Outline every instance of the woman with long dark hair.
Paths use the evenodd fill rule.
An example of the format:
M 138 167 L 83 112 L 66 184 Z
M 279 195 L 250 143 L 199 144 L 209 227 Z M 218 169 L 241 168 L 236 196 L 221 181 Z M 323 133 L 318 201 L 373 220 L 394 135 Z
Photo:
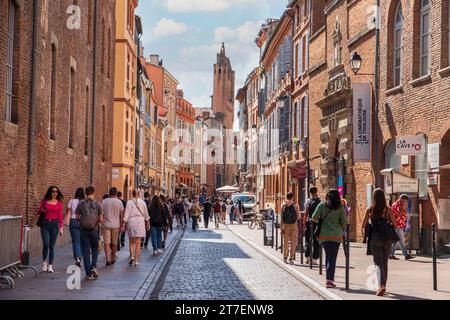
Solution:
M 326 258 L 326 288 L 336 288 L 335 282 L 335 273 L 337 256 L 339 251 L 340 244 L 343 240 L 342 231 L 346 224 L 345 212 L 341 202 L 340 194 L 338 190 L 332 189 L 327 193 L 325 202 L 320 203 L 317 207 L 316 210 L 312 216 L 312 221 L 321 225 L 318 240 L 321 242 L 325 252 Z
M 43 245 L 42 258 L 43 256 L 43 263 L 42 268 L 44 272 L 54 273 L 53 265 L 55 254 L 55 247 L 58 235 L 58 232 L 62 237 L 64 228 L 63 217 L 63 196 L 58 187 L 54 186 L 48 187 L 48 189 L 44 198 L 41 202 L 38 212 L 38 220 L 40 215 L 44 214 L 44 221 L 40 228 Z
M 392 212 L 386 201 L 385 192 L 381 189 L 376 189 L 373 193 L 373 198 L 372 205 L 367 210 L 362 225 L 363 233 L 366 233 L 366 227 L 370 221 L 371 229 L 369 237 L 369 245 L 373 256 L 374 264 L 380 269 L 380 285 L 376 295 L 381 296 L 385 295 L 388 275 L 388 262 L 392 245 L 392 241 L 386 233 L 386 229 L 381 227 L 384 224 L 390 224 L 394 227 L 396 227 L 396 222 Z
M 72 241 L 73 255 L 76 264 L 79 268 L 81 265 L 81 261 L 82 253 L 81 249 L 80 230 L 80 224 L 77 219 L 76 210 L 80 201 L 85 200 L 85 192 L 83 188 L 77 188 L 74 198 L 70 200 L 67 207 L 66 220 L 66 225 L 68 225 Z
M 155 195 L 152 199 L 151 203 L 148 210 L 149 211 L 151 231 L 151 239 L 154 252 L 153 255 L 158 255 L 162 253 L 162 235 L 164 224 L 164 215 L 165 217 L 164 207 L 161 202 L 159 197 Z

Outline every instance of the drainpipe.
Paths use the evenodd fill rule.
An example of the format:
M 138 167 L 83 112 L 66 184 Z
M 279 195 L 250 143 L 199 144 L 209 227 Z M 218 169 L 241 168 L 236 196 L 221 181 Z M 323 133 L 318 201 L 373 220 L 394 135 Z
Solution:
M 94 164 L 94 158 L 95 156 L 94 151 L 95 145 L 94 141 L 95 133 L 95 118 L 96 102 L 97 90 L 96 86 L 97 80 L 97 26 L 98 20 L 97 22 L 98 8 L 98 0 L 94 0 L 94 28 L 93 33 L 94 31 L 93 46 L 93 69 L 92 73 L 93 77 L 92 86 L 92 103 L 91 126 L 91 150 L 90 169 L 90 173 L 89 184 L 93 186 Z
M 380 29 L 381 25 L 380 8 L 380 0 L 377 0 L 377 10 L 376 33 L 376 38 L 375 61 L 375 74 L 374 78 L 375 86 L 375 101 L 373 122 L 374 140 L 374 161 L 375 179 L 376 187 L 382 187 L 382 181 L 380 173 L 379 158 L 380 158 L 378 146 L 379 138 L 379 127 L 378 123 L 379 105 L 379 92 L 380 88 L 379 84 L 380 80 Z
M 29 209 L 30 201 L 30 189 L 31 177 L 33 173 L 34 167 L 34 140 L 35 134 L 36 112 L 36 92 L 37 72 L 36 68 L 37 62 L 38 29 L 38 22 L 39 0 L 33 0 L 33 27 L 32 50 L 32 63 L 31 67 L 32 73 L 31 85 L 30 94 L 30 119 L 28 135 L 28 144 L 27 167 L 27 181 L 26 204 L 26 224 L 28 225 L 30 222 L 29 216 L 30 208 Z

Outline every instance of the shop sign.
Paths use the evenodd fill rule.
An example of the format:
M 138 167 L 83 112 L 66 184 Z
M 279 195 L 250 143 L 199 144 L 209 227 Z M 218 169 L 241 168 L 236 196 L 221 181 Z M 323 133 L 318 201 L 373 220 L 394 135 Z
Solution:
M 438 185 L 438 173 L 435 173 L 431 172 L 429 173 L 428 174 L 428 186 L 433 186 Z
M 428 144 L 428 155 L 429 166 L 430 170 L 438 170 L 440 165 L 439 159 L 440 155 L 439 151 L 440 147 L 440 145 L 439 143 L 435 143 L 433 144 Z
M 399 173 L 394 172 L 393 175 L 393 192 L 394 194 L 399 193 L 418 193 L 419 191 L 419 180 L 417 179 L 406 176 Z
M 354 154 L 354 162 L 360 162 L 371 161 L 371 100 L 372 92 L 370 83 L 356 83 L 352 85 L 353 91 L 353 128 L 354 136 L 353 140 Z
M 114 169 L 113 167 L 112 172 L 112 179 L 115 180 L 119 180 L 119 169 Z
M 423 136 L 399 136 L 397 137 L 396 138 L 396 155 L 400 156 L 405 155 L 421 155 L 425 154 L 425 140 Z

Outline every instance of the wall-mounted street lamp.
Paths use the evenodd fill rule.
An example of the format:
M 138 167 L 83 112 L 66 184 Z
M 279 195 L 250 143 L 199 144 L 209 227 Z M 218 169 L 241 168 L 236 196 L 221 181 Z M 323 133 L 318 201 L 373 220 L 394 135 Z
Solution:
M 360 55 L 356 52 L 354 52 L 351 56 L 350 60 L 350 64 L 351 68 L 355 75 L 357 75 L 360 70 L 362 62 L 362 59 Z

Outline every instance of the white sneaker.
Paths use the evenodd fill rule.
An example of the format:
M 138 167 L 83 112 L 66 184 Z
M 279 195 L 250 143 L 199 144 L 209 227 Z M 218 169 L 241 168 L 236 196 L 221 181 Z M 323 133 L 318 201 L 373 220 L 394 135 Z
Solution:
M 44 261 L 42 265 L 42 271 L 44 272 L 48 272 L 48 265 L 47 261 Z
M 135 264 L 135 266 L 139 266 L 140 264 L 140 262 L 136 261 Z
M 49 265 L 48 268 L 48 273 L 54 273 L 54 271 L 52 265 Z
M 159 249 L 157 250 L 159 254 L 162 254 L 164 251 L 161 249 Z

